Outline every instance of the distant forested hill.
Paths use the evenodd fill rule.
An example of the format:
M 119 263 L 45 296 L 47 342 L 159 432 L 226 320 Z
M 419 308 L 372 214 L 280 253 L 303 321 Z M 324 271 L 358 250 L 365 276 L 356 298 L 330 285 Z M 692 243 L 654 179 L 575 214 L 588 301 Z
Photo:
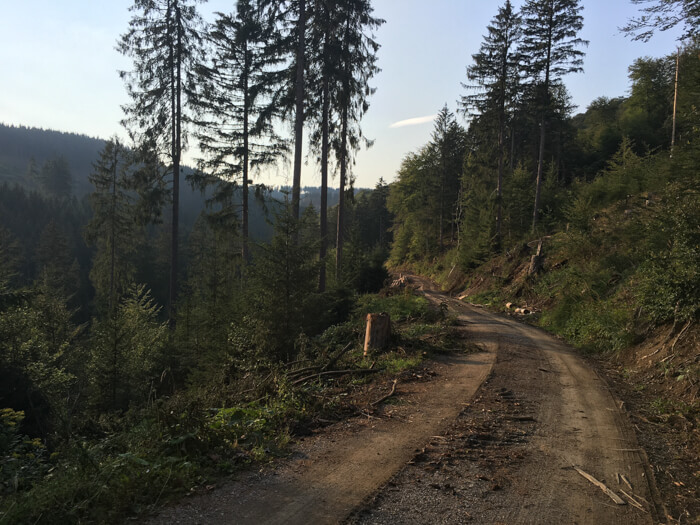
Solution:
M 0 183 L 18 184 L 26 189 L 39 190 L 42 176 L 53 177 L 67 177 L 68 181 L 53 185 L 59 188 L 69 189 L 69 193 L 79 198 L 93 191 L 88 179 L 100 151 L 104 146 L 105 140 L 80 134 L 20 126 L 13 126 L 0 123 Z M 185 184 L 185 194 L 182 198 L 185 204 L 184 215 L 197 215 L 201 209 L 203 201 L 198 192 L 193 191 Z M 320 187 L 303 187 L 302 206 L 312 205 L 318 209 L 320 203 Z M 285 191 L 291 192 L 291 187 L 281 187 L 270 194 L 271 199 L 283 200 Z M 329 187 L 328 198 L 329 206 L 337 205 L 339 191 Z M 184 168 L 183 173 L 184 177 L 191 172 L 191 168 Z
M 92 169 L 92 163 L 97 159 L 97 155 L 104 145 L 104 140 L 78 134 L 18 126 L 10 126 L 0 123 L 0 182 L 17 183 L 24 187 L 34 189 L 38 184 L 43 170 L 46 175 L 55 173 L 61 176 L 69 176 L 70 192 L 79 197 L 91 191 L 88 176 Z M 67 169 L 67 173 L 61 172 Z

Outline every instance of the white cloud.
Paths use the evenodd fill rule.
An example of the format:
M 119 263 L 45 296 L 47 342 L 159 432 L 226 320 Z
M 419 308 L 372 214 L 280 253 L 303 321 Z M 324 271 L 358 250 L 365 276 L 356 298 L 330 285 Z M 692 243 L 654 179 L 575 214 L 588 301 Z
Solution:
M 418 125 L 434 121 L 438 114 L 436 114 L 426 116 L 407 119 L 393 123 L 388 127 L 392 128 L 397 128 Z

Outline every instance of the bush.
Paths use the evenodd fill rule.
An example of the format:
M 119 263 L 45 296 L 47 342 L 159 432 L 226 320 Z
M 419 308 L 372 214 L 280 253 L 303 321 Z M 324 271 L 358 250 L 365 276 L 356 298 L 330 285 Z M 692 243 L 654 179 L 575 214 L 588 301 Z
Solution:
M 649 228 L 660 235 L 666 245 L 652 253 L 650 257 L 640 268 L 638 273 L 639 283 L 638 296 L 640 304 L 647 315 L 657 324 L 670 321 L 681 322 L 697 317 L 700 312 L 700 271 L 698 263 L 700 259 L 700 196 L 687 192 L 681 194 L 663 210 Z
M 7 494 L 29 489 L 34 483 L 42 478 L 52 466 L 48 461 L 48 454 L 40 439 L 36 438 L 32 439 L 20 432 L 21 424 L 24 418 L 24 413 L 20 411 L 15 411 L 9 408 L 0 409 L 0 494 Z

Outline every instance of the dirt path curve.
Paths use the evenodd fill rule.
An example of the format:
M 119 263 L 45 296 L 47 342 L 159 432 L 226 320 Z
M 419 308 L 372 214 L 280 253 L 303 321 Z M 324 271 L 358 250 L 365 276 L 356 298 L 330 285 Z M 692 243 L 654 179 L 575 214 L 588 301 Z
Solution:
M 659 523 L 659 516 L 666 516 L 659 506 L 646 456 L 638 444 L 630 423 L 603 379 L 578 356 L 550 335 L 538 329 L 474 308 L 430 290 L 428 283 L 422 282 L 426 295 L 436 301 L 446 301 L 452 311 L 458 312 L 475 342 L 496 344 L 497 359 L 488 382 L 481 388 L 474 403 L 463 412 L 441 439 L 432 440 L 424 453 L 400 472 L 368 503 L 350 519 L 349 523 L 544 523 L 637 524 Z M 618 495 L 626 499 L 621 490 L 633 496 L 645 510 L 618 504 L 572 468 L 577 467 L 603 482 Z M 632 488 L 620 481 L 618 474 L 625 476 Z
M 162 524 L 260 524 L 384 523 L 571 523 L 614 524 L 658 523 L 659 511 L 654 504 L 644 457 L 626 418 L 603 380 L 583 361 L 554 338 L 541 331 L 465 305 L 434 292 L 424 282 L 425 294 L 434 301 L 446 301 L 483 353 L 443 358 L 432 367 L 436 374 L 430 382 L 399 384 L 400 404 L 393 407 L 392 418 L 359 418 L 338 424 L 300 444 L 293 456 L 272 470 L 246 474 L 236 481 L 165 511 L 149 523 Z M 620 487 L 637 496 L 646 511 L 616 504 L 570 467 L 580 467 L 620 494 Z M 617 485 L 617 473 L 626 475 L 633 488 Z
M 282 462 L 274 470 L 248 474 L 233 482 L 210 493 L 190 499 L 184 504 L 167 509 L 149 524 L 315 524 L 336 523 L 342 520 L 400 470 L 431 437 L 446 430 L 487 377 L 495 359 L 495 347 L 489 343 L 484 346 L 491 351 L 466 355 L 453 355 L 440 358 L 431 368 L 434 374 L 429 382 L 399 384 L 396 390 L 401 403 L 392 409 L 391 418 L 357 418 L 335 425 L 300 444 L 291 459 Z

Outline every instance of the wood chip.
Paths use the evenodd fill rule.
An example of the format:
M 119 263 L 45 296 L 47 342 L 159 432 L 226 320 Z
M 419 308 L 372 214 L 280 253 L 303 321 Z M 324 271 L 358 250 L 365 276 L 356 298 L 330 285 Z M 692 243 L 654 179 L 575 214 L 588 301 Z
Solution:
M 591 475 L 577 467 L 573 467 L 580 475 L 599 488 L 606 494 L 618 505 L 627 505 L 626 501 L 621 498 L 604 484 Z

